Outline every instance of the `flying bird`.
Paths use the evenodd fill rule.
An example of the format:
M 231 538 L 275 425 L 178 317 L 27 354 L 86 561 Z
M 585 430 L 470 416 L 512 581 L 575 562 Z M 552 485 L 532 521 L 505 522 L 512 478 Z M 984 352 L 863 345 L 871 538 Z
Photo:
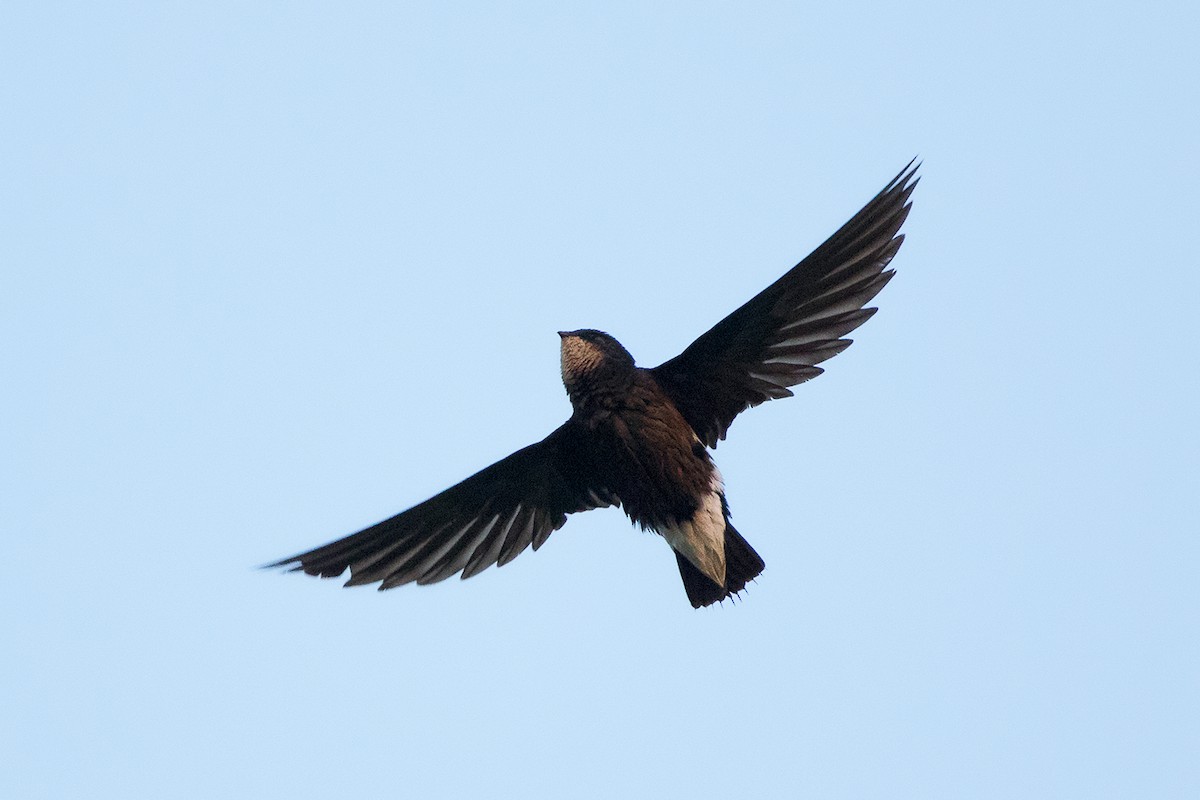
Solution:
M 569 419 L 540 442 L 525 447 L 426 501 L 357 533 L 266 566 L 287 567 L 315 576 L 334 577 L 351 570 L 347 586 L 379 583 L 380 591 L 409 583 L 431 584 L 461 572 L 464 579 L 514 559 L 531 545 L 535 551 L 576 512 L 619 505 L 632 522 L 661 535 L 674 552 L 686 593 L 693 607 L 708 606 L 738 593 L 764 570 L 764 561 L 732 524 L 721 476 L 710 454 L 740 412 L 769 400 L 791 396 L 789 388 L 823 373 L 818 364 L 847 349 L 852 340 L 844 338 L 878 310 L 865 307 L 895 274 L 888 266 L 905 238 L 899 231 L 911 207 L 909 199 L 918 181 L 915 159 L 840 229 L 784 275 L 694 341 L 681 354 L 652 369 L 638 368 L 632 355 L 610 334 L 591 329 L 560 332 L 561 376 L 573 410 Z

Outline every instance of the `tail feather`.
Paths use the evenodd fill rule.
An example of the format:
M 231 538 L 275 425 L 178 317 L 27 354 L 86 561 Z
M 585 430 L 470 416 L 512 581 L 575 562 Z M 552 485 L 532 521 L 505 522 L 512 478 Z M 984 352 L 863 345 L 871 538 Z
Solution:
M 726 579 L 723 587 L 706 576 L 681 554 L 676 552 L 679 569 L 689 600 L 694 608 L 711 605 L 741 591 L 749 581 L 761 574 L 765 566 L 764 561 L 727 520 L 724 543 L 726 567 Z

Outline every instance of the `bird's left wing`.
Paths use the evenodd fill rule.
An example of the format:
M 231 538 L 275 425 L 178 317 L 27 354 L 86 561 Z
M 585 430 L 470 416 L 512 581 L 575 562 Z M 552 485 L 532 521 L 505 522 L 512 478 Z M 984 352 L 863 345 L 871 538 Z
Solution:
M 824 371 L 815 365 L 839 353 L 852 343 L 843 337 L 871 317 L 876 309 L 864 307 L 894 275 L 887 267 L 905 237 L 898 232 L 910 209 L 909 198 L 917 183 L 915 163 L 911 163 L 872 200 L 831 237 L 787 273 L 693 342 L 684 352 L 650 371 L 706 446 L 715 447 L 739 412 L 771 399 L 792 396 L 789 387 L 808 380 Z
M 325 577 L 340 576 L 348 567 L 352 573 L 347 586 L 381 582 L 380 590 L 412 582 L 427 584 L 442 580 L 462 570 L 465 580 L 494 564 L 505 565 L 532 544 L 536 551 L 565 522 L 567 514 L 619 503 L 604 487 L 591 485 L 585 442 L 574 421 L 568 421 L 545 439 L 516 452 L 424 502 L 382 522 L 334 542 L 268 565 Z

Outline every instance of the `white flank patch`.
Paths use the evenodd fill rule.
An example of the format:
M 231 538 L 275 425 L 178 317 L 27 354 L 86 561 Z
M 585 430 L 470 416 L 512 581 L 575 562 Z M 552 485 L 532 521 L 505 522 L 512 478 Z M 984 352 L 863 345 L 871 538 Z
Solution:
M 710 490 L 691 519 L 671 526 L 663 526 L 659 530 L 670 546 L 682 555 L 699 570 L 720 586 L 725 586 L 726 568 L 724 548 L 726 524 L 722 510 L 721 494 L 723 490 L 723 481 L 714 464 Z

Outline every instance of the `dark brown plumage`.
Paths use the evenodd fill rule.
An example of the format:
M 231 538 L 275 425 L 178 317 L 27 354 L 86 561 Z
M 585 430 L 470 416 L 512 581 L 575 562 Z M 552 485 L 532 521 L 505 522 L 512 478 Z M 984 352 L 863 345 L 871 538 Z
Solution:
M 822 373 L 818 364 L 843 351 L 852 341 L 842 338 L 876 312 L 864 307 L 894 275 L 888 266 L 904 239 L 899 230 L 908 214 L 917 169 L 912 162 L 844 226 L 786 274 L 705 333 L 679 355 L 653 369 L 638 368 L 630 354 L 610 335 L 590 329 L 560 333 L 563 379 L 573 406 L 571 418 L 546 438 L 515 453 L 428 500 L 360 532 L 270 565 L 330 578 L 351 570 L 348 585 L 379 583 L 382 590 L 407 583 L 431 584 L 459 572 L 469 578 L 493 564 L 505 565 L 530 545 L 537 550 L 571 513 L 619 504 L 632 521 L 663 535 L 674 551 L 688 597 L 694 607 L 709 605 L 738 592 L 765 568 L 762 559 L 731 524 L 720 475 L 709 454 L 741 411 L 771 399 L 791 396 L 789 388 Z

